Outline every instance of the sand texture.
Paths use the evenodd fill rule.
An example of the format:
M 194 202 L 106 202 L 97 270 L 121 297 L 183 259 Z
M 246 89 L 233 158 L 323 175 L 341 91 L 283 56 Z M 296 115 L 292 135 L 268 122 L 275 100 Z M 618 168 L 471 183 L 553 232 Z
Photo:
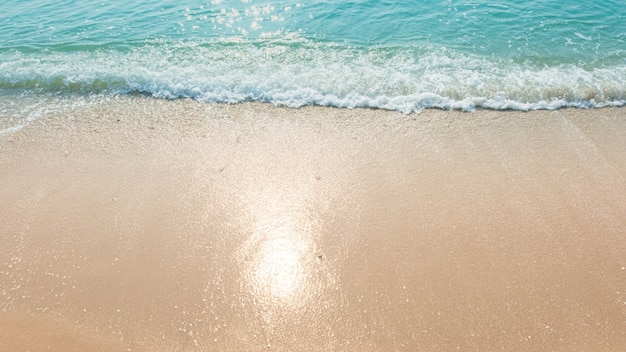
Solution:
M 289 109 L 260 104 L 214 105 L 185 100 L 168 101 L 141 97 L 120 97 L 44 117 L 14 133 L 0 135 L 0 351 L 623 351 L 626 344 L 626 109 L 614 109 L 507 112 L 481 111 L 467 113 L 430 110 L 411 115 L 375 110 L 312 107 Z

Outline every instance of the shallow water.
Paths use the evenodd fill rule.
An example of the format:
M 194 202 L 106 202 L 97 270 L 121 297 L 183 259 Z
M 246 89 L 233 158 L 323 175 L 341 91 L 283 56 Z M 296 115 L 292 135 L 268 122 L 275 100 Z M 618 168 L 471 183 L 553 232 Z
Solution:
M 144 93 L 161 98 L 189 97 L 210 102 L 260 101 L 295 107 L 312 104 L 341 107 L 373 107 L 410 112 L 428 108 L 472 110 L 478 108 L 523 110 L 580 107 L 622 106 L 626 100 L 626 9 L 617 2 L 531 1 L 522 5 L 512 1 L 489 3 L 478 1 L 429 1 L 412 4 L 396 2 L 356 1 L 303 3 L 278 1 L 164 1 L 130 5 L 121 1 L 60 3 L 47 0 L 9 1 L 0 20 L 0 89 L 88 94 L 105 92 L 117 94 Z

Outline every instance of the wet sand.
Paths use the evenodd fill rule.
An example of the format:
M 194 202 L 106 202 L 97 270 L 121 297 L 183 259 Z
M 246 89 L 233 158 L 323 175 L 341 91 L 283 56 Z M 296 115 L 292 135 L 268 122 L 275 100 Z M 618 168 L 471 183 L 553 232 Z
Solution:
M 14 133 L 0 137 L 0 351 L 448 351 L 620 351 L 626 343 L 626 109 L 462 113 L 431 110 L 409 115 L 377 110 L 345 110 L 316 107 L 289 109 L 260 104 L 212 105 L 185 100 L 170 101 L 128 96 L 46 117 Z

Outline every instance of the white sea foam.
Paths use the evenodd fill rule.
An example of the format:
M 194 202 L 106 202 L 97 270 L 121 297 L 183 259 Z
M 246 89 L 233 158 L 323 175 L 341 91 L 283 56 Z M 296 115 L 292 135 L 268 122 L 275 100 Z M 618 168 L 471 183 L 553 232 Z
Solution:
M 334 44 L 314 43 L 298 38 L 281 41 L 271 39 L 257 42 L 225 41 L 204 44 L 192 43 L 152 43 L 126 51 L 108 50 L 24 54 L 14 50 L 0 54 L 0 87 L 80 92 L 144 93 L 155 97 L 171 99 L 187 97 L 203 101 L 232 103 L 258 101 L 293 107 L 318 105 L 348 108 L 363 107 L 389 109 L 409 113 L 428 108 L 471 110 L 479 108 L 525 110 L 583 107 L 623 106 L 626 102 L 626 66 L 621 63 L 535 63 L 527 61 L 517 62 L 461 53 L 438 47 L 390 47 L 358 48 Z

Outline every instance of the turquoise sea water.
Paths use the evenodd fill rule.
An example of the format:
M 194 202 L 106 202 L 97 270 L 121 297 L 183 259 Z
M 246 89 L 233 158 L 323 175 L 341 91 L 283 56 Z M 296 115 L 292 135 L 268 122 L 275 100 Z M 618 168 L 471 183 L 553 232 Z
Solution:
M 4 0 L 0 14 L 0 96 L 28 95 L 32 100 L 49 95 L 146 94 L 159 98 L 189 98 L 212 102 L 259 101 L 294 107 L 312 104 L 341 107 L 370 107 L 397 110 L 407 113 L 428 108 L 472 110 L 477 108 L 526 110 L 571 107 L 623 106 L 626 102 L 626 4 L 621 0 L 594 1 L 590 0 L 394 1 L 353 0 L 308 2 L 237 0 L 192 1 L 188 0 L 137 1 L 105 0 L 94 1 Z M 16 108 L 5 101 L 0 107 L 2 111 Z

